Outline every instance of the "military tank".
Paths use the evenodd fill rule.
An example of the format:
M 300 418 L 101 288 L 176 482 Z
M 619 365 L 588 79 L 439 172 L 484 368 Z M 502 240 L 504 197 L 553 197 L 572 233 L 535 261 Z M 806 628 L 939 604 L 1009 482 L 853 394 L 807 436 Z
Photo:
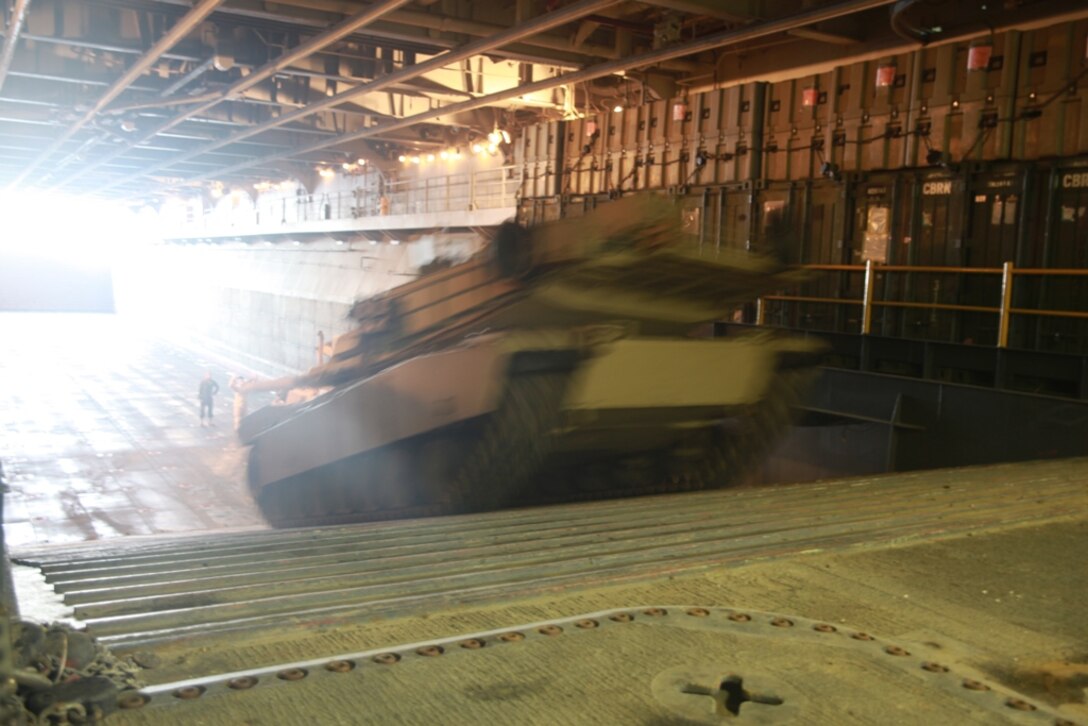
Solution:
M 760 293 L 794 282 L 797 275 L 769 256 L 700 247 L 680 229 L 679 209 L 661 197 L 631 197 L 607 203 L 581 217 L 525 228 L 511 222 L 502 226 L 488 247 L 471 261 L 426 273 L 411 282 L 355 304 L 349 314 L 358 326 L 335 341 L 331 359 L 300 376 L 248 384 L 248 390 L 324 389 L 312 401 L 260 409 L 243 421 L 239 436 L 249 445 L 248 485 L 265 516 L 274 526 L 299 526 L 464 512 L 579 499 L 717 487 L 738 480 L 762 459 L 788 423 L 790 407 L 814 372 L 819 350 L 812 342 L 766 334 L 720 339 L 699 335 L 698 329 Z

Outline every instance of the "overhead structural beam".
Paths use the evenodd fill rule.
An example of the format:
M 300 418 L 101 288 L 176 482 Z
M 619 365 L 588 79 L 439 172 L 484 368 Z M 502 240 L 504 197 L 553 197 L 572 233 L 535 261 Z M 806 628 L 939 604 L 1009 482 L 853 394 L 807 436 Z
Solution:
M 199 99 L 199 105 L 187 110 L 146 132 L 132 141 L 87 165 L 70 175 L 54 188 L 66 185 L 103 164 L 115 159 L 156 136 L 175 127 L 184 121 L 209 110 L 220 103 L 239 96 L 250 88 L 318 51 L 341 40 L 380 17 L 411 1 L 407 0 L 387 0 L 371 6 L 350 17 L 327 31 L 314 36 L 235 82 L 213 97 Z
M 647 4 L 689 14 L 706 16 L 734 23 L 749 23 L 758 19 L 737 13 L 732 13 L 723 8 L 721 0 L 641 0 Z
M 276 153 L 230 166 L 213 173 L 208 173 L 185 180 L 192 182 L 229 174 L 259 163 L 266 163 L 371 137 L 418 124 L 438 117 L 456 114 L 491 105 L 523 95 L 552 89 L 559 86 L 589 81 L 616 73 L 714 49 L 725 45 L 757 39 L 823 21 L 891 4 L 895 0 L 850 0 L 836 4 L 808 10 L 790 17 L 762 22 L 738 29 L 718 32 L 697 40 L 682 43 L 624 59 L 598 64 L 585 69 L 522 85 L 467 101 L 456 103 L 394 121 L 382 123 L 367 129 L 320 141 L 301 148 Z M 110 184 L 106 188 L 123 182 L 119 180 Z
M 648 4 L 687 13 L 706 16 L 732 23 L 747 24 L 762 19 L 729 12 L 721 7 L 722 3 L 717 0 L 641 0 Z M 849 45 L 859 43 L 859 39 L 845 35 L 823 31 L 813 28 L 798 28 L 787 32 L 789 35 L 840 45 Z
M 13 7 L 11 18 L 6 29 L 3 48 L 0 52 L 0 89 L 2 89 L 12 62 L 14 54 L 28 11 L 30 0 L 16 0 Z
M 383 23 L 431 31 L 428 35 L 408 35 L 387 26 L 370 28 L 367 34 L 393 41 L 452 48 L 454 43 L 430 36 L 439 33 L 450 33 L 487 38 L 504 31 L 505 27 L 501 25 L 415 10 L 398 10 L 382 18 Z M 622 57 L 615 47 L 596 44 L 575 48 L 568 38 L 542 34 L 523 38 L 518 43 L 526 49 L 508 50 L 507 57 L 545 64 L 555 60 L 528 50 L 536 48 L 575 54 L 567 60 L 579 68 L 594 57 L 616 59 Z M 298 26 L 323 27 L 319 19 L 282 12 L 285 7 L 303 8 L 331 13 L 343 13 L 345 3 L 337 1 L 308 3 L 293 0 L 282 3 L 266 3 L 270 7 L 278 7 L 279 12 L 227 5 L 220 10 L 224 14 L 231 14 L 250 20 L 266 19 Z M 666 69 L 694 73 L 693 65 L 680 61 L 670 61 Z M 188 0 L 157 0 L 161 3 L 177 5 L 184 4 Z M 719 0 L 703 0 L 708 3 L 715 3 Z
M 546 13 L 491 37 L 471 42 L 453 50 L 435 56 L 421 63 L 405 67 L 379 78 L 236 133 L 167 162 L 150 167 L 141 174 L 148 175 L 228 145 L 347 102 L 364 95 L 378 91 L 498 47 L 515 42 L 523 38 L 573 21 L 611 5 L 616 4 L 619 0 L 582 0 L 562 8 Z
M 386 19 L 392 23 L 439 32 L 446 32 L 486 38 L 492 37 L 504 30 L 503 26 L 493 24 L 442 16 L 431 13 L 404 10 L 393 13 Z M 613 59 L 622 58 L 622 53 L 612 46 L 584 43 L 579 43 L 575 40 L 543 34 L 525 36 L 518 39 L 523 45 L 555 51 L 575 53 L 585 56 Z M 668 70 L 687 71 L 695 70 L 690 64 L 673 61 L 667 62 Z
M 62 144 L 78 132 L 158 61 L 160 57 L 199 26 L 224 0 L 203 0 L 187 13 L 120 77 L 107 90 L 92 107 L 88 110 L 44 151 L 29 164 L 10 184 L 11 188 L 17 187 L 39 166 L 51 157 Z
M 839 33 L 834 33 L 808 28 L 794 29 L 789 34 L 796 37 L 814 40 L 819 42 L 837 45 L 855 45 L 861 42 L 862 39 Z

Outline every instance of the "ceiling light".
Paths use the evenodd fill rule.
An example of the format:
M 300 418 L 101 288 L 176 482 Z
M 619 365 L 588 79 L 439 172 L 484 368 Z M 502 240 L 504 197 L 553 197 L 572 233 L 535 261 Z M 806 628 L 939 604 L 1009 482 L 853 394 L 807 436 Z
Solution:
M 623 110 L 623 106 L 618 104 L 614 106 L 613 111 L 615 113 L 621 113 Z
M 398 161 L 402 163 L 406 163 L 408 161 L 408 157 L 406 155 L 402 154 L 398 156 Z

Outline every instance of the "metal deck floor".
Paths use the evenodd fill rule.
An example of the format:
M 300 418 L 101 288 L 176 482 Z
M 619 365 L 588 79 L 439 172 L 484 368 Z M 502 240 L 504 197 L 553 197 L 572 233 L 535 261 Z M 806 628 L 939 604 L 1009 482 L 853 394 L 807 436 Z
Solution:
M 1080 681 L 1088 677 L 1085 563 L 1088 559 L 1088 459 L 1028 463 L 569 505 L 466 516 L 309 529 L 126 539 L 18 549 L 14 556 L 40 569 L 97 636 L 124 653 L 154 652 L 158 664 L 144 676 L 157 684 L 264 667 L 262 678 L 292 662 L 331 659 L 406 643 L 403 658 L 414 663 L 417 645 L 507 628 L 616 608 L 693 605 L 771 612 L 863 630 L 973 678 L 986 678 L 1065 712 L 1074 723 L 1088 718 Z M 117 714 L 118 723 L 257 723 L 273 712 L 282 723 L 359 723 L 373 665 L 362 668 L 363 680 L 309 679 L 298 686 L 236 695 L 218 684 L 222 697 L 178 702 L 166 685 L 158 698 L 177 705 Z M 390 695 L 380 711 L 399 723 L 433 722 L 442 711 L 444 687 L 458 697 L 474 687 L 473 671 L 453 670 L 449 683 L 427 685 L 421 712 Z M 770 669 L 777 680 L 796 670 L 788 654 L 794 643 L 771 638 L 763 648 L 747 652 L 740 664 L 749 672 Z M 869 692 L 857 683 L 858 693 L 839 693 L 795 723 L 822 723 L 858 698 L 880 701 L 883 686 Z M 577 670 L 604 657 L 589 639 L 553 664 L 541 649 L 539 669 Z M 999 703 L 996 714 L 966 704 L 962 723 L 1055 723 L 1020 718 Z M 512 676 L 500 658 L 491 679 L 548 703 L 524 672 Z M 906 678 L 897 708 L 930 698 L 925 684 Z M 652 659 L 622 665 L 647 680 L 667 664 Z M 667 656 L 672 664 L 709 657 L 706 651 L 686 646 Z M 902 711 L 888 723 L 934 723 L 921 712 Z M 540 715 L 524 722 L 578 722 L 577 712 L 555 721 Z M 873 723 L 862 708 L 841 723 Z M 473 710 L 447 721 L 471 723 Z M 595 704 L 588 682 L 581 696 Z
M 114 315 L 82 314 L 0 313 L 0 455 L 9 488 L 5 501 L 5 537 L 10 548 L 33 543 L 62 543 L 122 536 L 264 526 L 244 486 L 244 450 L 235 444 L 232 430 L 228 367 L 220 359 L 141 334 Z M 201 428 L 195 389 L 205 371 L 210 369 L 222 388 L 216 402 L 216 427 Z

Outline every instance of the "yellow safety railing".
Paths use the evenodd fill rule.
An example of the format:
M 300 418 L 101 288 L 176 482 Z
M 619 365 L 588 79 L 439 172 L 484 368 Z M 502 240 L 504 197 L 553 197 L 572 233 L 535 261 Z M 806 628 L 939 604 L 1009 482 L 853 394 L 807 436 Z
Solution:
M 883 265 L 868 261 L 863 265 L 829 264 L 803 265 L 801 269 L 830 272 L 841 272 L 865 275 L 861 298 L 837 298 L 814 296 L 775 294 L 761 297 L 756 301 L 756 325 L 766 325 L 767 301 L 800 302 L 857 306 L 862 307 L 861 334 L 868 335 L 872 333 L 872 317 L 874 308 L 909 308 L 944 311 L 993 313 L 998 316 L 997 348 L 1008 347 L 1010 319 L 1013 315 L 1072 318 L 1088 320 L 1088 311 L 1050 310 L 1012 307 L 1015 279 L 1020 276 L 1088 277 L 1088 269 L 1050 268 L 1016 268 L 1012 262 L 1005 262 L 1001 268 Z M 874 299 L 876 275 L 885 273 L 916 273 L 970 275 L 1001 275 L 1000 298 L 996 306 L 985 306 L 945 303 L 881 300 Z

